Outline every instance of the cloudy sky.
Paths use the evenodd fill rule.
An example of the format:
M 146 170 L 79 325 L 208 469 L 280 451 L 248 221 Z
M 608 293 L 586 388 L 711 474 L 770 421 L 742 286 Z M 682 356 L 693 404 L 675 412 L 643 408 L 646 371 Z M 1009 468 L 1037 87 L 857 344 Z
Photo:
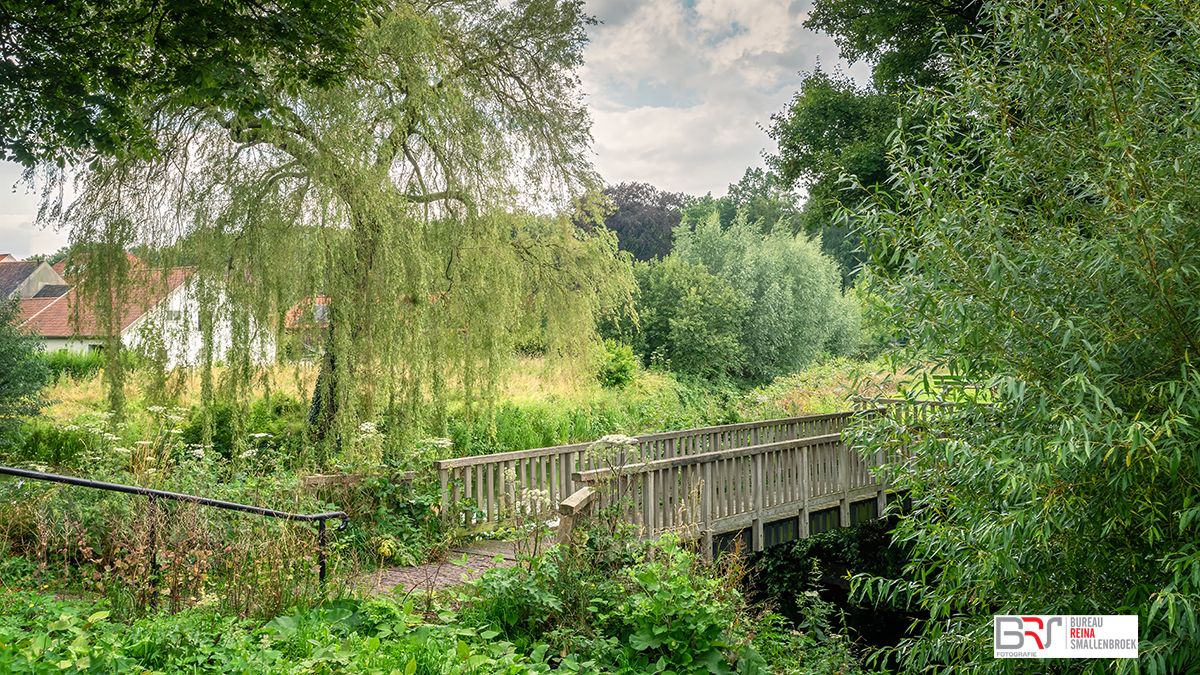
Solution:
M 761 127 L 769 127 L 771 115 L 783 109 L 797 89 L 801 71 L 811 71 L 819 61 L 826 70 L 839 67 L 862 83 L 869 79 L 869 69 L 863 63 L 847 68 L 830 38 L 801 28 L 812 0 L 587 0 L 586 9 L 603 23 L 592 27 L 581 78 L 593 119 L 594 162 L 602 177 L 610 184 L 633 181 L 650 183 L 666 191 L 722 196 L 748 167 L 763 166 L 762 151 L 774 152 L 772 141 Z M 0 162 L 0 250 L 23 258 L 35 253 L 51 253 L 66 243 L 66 235 L 33 227 L 38 199 L 23 186 L 11 188 L 20 176 L 20 166 Z

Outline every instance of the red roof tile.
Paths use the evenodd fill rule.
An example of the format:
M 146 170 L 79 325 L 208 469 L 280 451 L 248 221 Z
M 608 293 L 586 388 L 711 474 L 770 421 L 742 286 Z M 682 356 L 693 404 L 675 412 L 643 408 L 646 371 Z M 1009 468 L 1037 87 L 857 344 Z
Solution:
M 37 331 L 44 338 L 65 338 L 72 337 L 95 338 L 104 336 L 95 311 L 89 307 L 78 307 L 78 333 L 73 319 L 80 299 L 74 287 L 62 296 L 50 299 L 37 298 L 21 301 L 23 326 Z M 183 284 L 195 268 L 175 268 L 168 274 L 164 285 L 161 270 L 145 270 L 131 290 L 119 313 L 119 329 L 122 334 L 151 309 Z

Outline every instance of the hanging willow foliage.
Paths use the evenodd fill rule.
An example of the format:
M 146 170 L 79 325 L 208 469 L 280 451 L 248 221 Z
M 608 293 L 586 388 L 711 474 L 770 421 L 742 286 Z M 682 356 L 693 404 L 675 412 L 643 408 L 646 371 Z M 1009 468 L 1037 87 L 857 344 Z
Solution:
M 457 388 L 467 401 L 490 402 L 517 327 L 530 321 L 545 325 L 548 350 L 557 356 L 584 358 L 592 345 L 593 314 L 628 300 L 631 276 L 610 232 L 583 233 L 566 216 L 566 207 L 597 182 L 584 154 L 591 137 L 574 70 L 580 65 L 587 21 L 579 1 L 519 0 L 515 2 L 395 0 L 375 11 L 359 45 L 359 67 L 338 89 L 280 92 L 271 107 L 252 117 L 162 103 L 153 115 L 163 155 L 155 161 L 98 163 L 80 179 L 79 195 L 61 217 L 71 228 L 73 245 L 80 251 L 122 250 L 136 240 L 155 253 L 155 266 L 192 265 L 205 340 L 200 364 L 206 404 L 222 393 L 243 400 L 254 379 L 253 334 L 266 331 L 281 341 L 291 307 L 327 303 L 328 326 L 321 333 L 322 370 L 312 415 L 320 432 L 343 438 L 361 422 L 385 415 L 400 428 L 443 424 L 447 392 Z M 95 256 L 88 260 L 84 283 L 91 298 L 110 297 L 123 256 Z M 213 326 L 228 326 L 233 345 L 224 354 Z M 224 382 L 213 382 L 213 363 L 226 362 Z

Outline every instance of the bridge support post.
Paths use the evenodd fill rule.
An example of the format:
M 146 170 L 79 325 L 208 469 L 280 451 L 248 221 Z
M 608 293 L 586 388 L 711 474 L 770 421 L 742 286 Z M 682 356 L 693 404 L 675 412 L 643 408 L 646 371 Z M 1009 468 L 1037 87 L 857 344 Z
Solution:
M 882 474 L 884 470 L 884 454 L 882 450 L 877 450 L 876 453 L 875 463 L 877 467 L 875 478 L 879 485 L 879 490 L 876 497 L 876 518 L 883 519 L 887 503 L 887 485 Z
M 801 492 L 801 506 L 798 527 L 798 537 L 807 539 L 810 535 L 810 524 L 809 503 L 812 481 L 810 475 L 810 456 L 814 449 L 810 446 L 802 449 L 800 453 L 799 482 L 799 488 Z
M 843 442 L 838 440 L 838 465 L 837 470 L 838 488 L 841 493 L 839 504 L 839 523 L 841 527 L 850 527 L 849 470 L 849 447 Z
M 753 523 L 753 538 L 752 547 L 755 552 L 764 550 L 763 531 L 763 522 L 764 476 L 763 457 L 760 453 L 753 456 L 753 470 L 751 487 L 753 491 L 755 513 Z
M 700 543 L 702 550 L 702 559 L 707 562 L 711 562 L 713 558 L 712 512 L 713 508 L 712 493 L 712 474 L 713 462 L 707 462 L 703 464 L 700 490 L 700 508 L 701 532 Z

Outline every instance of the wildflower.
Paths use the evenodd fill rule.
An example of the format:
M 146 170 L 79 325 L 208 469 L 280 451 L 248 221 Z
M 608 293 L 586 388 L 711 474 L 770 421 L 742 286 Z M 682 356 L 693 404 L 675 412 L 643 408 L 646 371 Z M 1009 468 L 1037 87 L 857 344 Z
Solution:
M 238 455 L 240 459 L 249 459 L 257 457 L 258 449 L 250 449 Z
M 248 435 L 252 438 L 257 438 L 255 439 L 273 437 L 273 434 L 264 432 L 257 433 L 252 433 Z
M 453 443 L 452 439 L 444 438 L 427 438 L 417 442 L 419 446 L 446 448 L 450 447 Z
M 613 434 L 607 435 L 597 441 L 592 445 L 610 446 L 608 447 L 623 445 L 634 445 L 638 443 L 637 437 L 631 437 L 619 434 Z
M 359 428 L 359 432 L 365 435 L 368 435 L 378 433 L 376 427 L 374 423 L 368 421 L 360 424 Z

